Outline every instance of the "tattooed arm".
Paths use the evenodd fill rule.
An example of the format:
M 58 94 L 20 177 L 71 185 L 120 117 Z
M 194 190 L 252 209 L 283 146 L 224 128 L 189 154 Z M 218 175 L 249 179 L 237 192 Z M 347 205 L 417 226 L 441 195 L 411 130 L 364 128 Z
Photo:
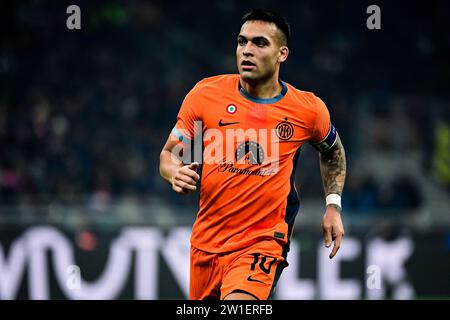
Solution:
M 345 152 L 339 136 L 337 136 L 337 140 L 334 146 L 328 151 L 320 153 L 320 168 L 325 194 L 325 196 L 332 194 L 342 195 L 346 174 L 346 163 Z M 326 209 L 322 222 L 322 227 L 324 235 L 326 247 L 330 247 L 332 241 L 334 241 L 334 246 L 330 255 L 330 259 L 335 256 L 340 247 L 341 241 L 345 233 L 341 217 L 341 208 L 335 204 L 329 204 Z

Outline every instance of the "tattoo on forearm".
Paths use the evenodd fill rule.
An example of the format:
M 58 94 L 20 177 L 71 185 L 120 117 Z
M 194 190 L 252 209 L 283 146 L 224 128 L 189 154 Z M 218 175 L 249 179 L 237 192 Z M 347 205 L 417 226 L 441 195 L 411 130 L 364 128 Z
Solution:
M 343 190 L 346 174 L 346 164 L 345 151 L 339 137 L 339 135 L 337 139 L 336 145 L 333 149 L 328 152 L 322 153 L 320 155 L 320 168 L 324 189 L 326 195 L 333 193 L 341 195 Z

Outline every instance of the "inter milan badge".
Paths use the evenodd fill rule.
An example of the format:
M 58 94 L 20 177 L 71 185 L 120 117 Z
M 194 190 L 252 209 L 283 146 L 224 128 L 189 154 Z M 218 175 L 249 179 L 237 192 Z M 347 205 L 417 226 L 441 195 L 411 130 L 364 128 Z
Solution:
M 226 109 L 229 114 L 232 114 L 236 113 L 237 109 L 236 105 L 232 104 L 229 104 Z
M 280 122 L 276 127 L 276 132 L 279 139 L 284 140 L 288 140 L 293 136 L 294 130 L 292 124 L 287 121 L 288 119 L 289 118 L 285 118 L 285 121 Z

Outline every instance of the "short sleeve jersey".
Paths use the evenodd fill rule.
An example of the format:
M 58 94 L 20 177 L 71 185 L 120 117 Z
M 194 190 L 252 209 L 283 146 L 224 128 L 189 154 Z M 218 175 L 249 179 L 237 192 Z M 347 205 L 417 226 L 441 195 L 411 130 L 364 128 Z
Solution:
M 191 243 L 194 247 L 209 252 L 226 252 L 241 249 L 263 239 L 276 239 L 282 245 L 288 244 L 293 228 L 294 220 L 299 208 L 299 202 L 294 180 L 295 169 L 301 146 L 306 142 L 311 142 L 320 152 L 325 152 L 335 144 L 337 137 L 336 131 L 330 121 L 330 115 L 324 102 L 312 93 L 299 90 L 287 83 L 280 81 L 283 90 L 275 97 L 266 99 L 252 97 L 239 85 L 239 75 L 221 75 L 202 80 L 188 93 L 183 102 L 172 133 L 186 148 L 194 143 L 194 139 L 201 139 L 202 151 L 202 165 L 199 210 L 192 230 Z

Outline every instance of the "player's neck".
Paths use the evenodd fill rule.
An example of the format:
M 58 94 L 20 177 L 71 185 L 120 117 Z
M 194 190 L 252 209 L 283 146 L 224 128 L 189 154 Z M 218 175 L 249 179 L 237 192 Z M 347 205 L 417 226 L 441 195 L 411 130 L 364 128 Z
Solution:
M 258 98 L 266 99 L 268 98 L 272 98 L 278 95 L 282 91 L 282 86 L 277 78 L 273 78 L 268 81 L 263 82 L 259 83 L 251 83 L 247 82 L 241 78 L 240 83 L 242 87 L 247 93 L 253 97 Z

